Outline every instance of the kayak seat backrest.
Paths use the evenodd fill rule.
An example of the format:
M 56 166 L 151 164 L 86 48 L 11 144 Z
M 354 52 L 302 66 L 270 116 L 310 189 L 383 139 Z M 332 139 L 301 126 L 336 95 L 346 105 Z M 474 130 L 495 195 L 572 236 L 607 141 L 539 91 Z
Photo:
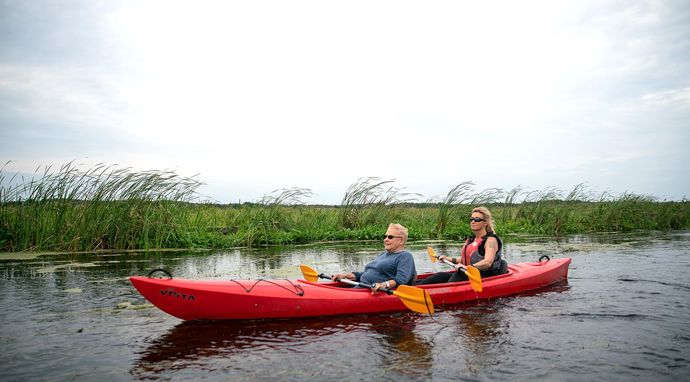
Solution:
M 503 259 L 501 259 L 500 269 L 500 273 L 497 274 L 503 274 L 508 273 L 508 263 Z

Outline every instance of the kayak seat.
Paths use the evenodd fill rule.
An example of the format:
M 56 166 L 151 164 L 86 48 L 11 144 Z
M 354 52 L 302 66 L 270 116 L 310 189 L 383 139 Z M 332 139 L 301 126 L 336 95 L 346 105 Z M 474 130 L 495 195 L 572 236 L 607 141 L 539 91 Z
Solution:
M 500 270 L 501 271 L 497 274 L 503 274 L 508 273 L 508 263 L 503 259 L 501 259 Z

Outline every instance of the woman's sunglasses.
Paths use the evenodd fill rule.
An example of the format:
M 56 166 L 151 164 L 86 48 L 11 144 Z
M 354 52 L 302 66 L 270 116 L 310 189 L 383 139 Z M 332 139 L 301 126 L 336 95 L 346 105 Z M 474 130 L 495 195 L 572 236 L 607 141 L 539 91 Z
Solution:
M 386 238 L 390 240 L 392 240 L 394 238 L 401 238 L 401 236 L 386 235 L 385 234 L 383 238 L 386 239 Z
M 470 220 L 468 221 L 473 222 L 481 222 L 486 220 L 481 218 L 476 217 L 472 217 L 468 219 Z

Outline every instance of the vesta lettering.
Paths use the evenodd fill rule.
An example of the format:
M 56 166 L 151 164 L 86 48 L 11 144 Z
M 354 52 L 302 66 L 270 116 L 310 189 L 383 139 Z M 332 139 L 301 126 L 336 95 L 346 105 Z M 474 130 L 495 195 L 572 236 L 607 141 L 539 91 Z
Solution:
M 160 293 L 163 295 L 185 300 L 195 300 L 195 296 L 193 295 L 186 294 L 177 292 L 173 290 L 169 289 L 165 290 L 160 290 Z

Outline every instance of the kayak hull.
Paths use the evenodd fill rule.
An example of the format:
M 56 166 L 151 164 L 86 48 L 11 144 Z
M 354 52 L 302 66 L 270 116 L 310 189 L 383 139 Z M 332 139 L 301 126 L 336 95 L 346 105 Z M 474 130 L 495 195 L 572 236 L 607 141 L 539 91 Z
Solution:
M 368 314 L 402 311 L 408 310 L 398 297 L 381 293 L 371 294 L 370 290 L 361 288 L 343 288 L 341 283 L 325 282 L 320 283 L 301 280 L 205 280 L 167 279 L 134 276 L 129 278 L 136 289 L 151 303 L 168 314 L 184 320 L 239 320 L 285 318 L 296 318 L 337 315 Z M 418 286 L 428 291 L 434 305 L 451 305 L 471 301 L 511 295 L 544 287 L 567 279 L 570 257 L 542 262 L 529 262 L 509 265 L 509 270 L 507 274 L 482 279 L 483 291 L 478 293 L 471 289 L 469 282 L 446 283 Z M 423 273 L 419 278 L 429 276 Z

